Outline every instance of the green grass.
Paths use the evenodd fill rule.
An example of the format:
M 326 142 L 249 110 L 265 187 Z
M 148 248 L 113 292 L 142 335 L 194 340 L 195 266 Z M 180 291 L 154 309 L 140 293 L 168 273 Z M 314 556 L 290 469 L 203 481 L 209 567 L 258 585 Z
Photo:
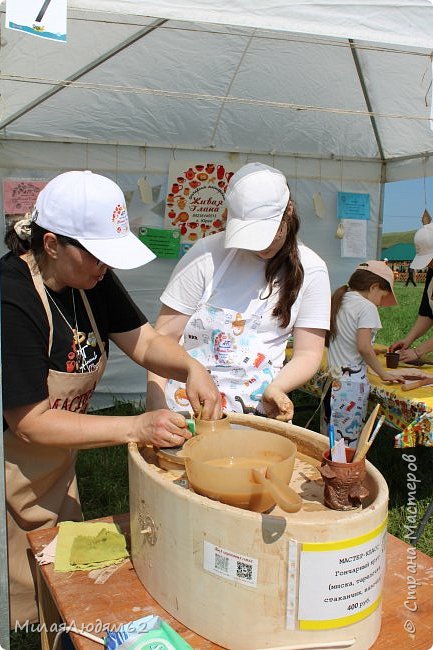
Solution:
M 403 282 L 396 282 L 394 286 L 394 291 L 399 305 L 391 307 L 380 308 L 379 310 L 382 323 L 382 328 L 377 334 L 376 342 L 387 345 L 403 337 L 409 330 L 417 315 L 424 287 L 423 284 L 418 283 L 416 287 L 410 284 L 407 288 Z M 429 335 L 425 335 L 418 340 L 420 341 L 425 340 Z
M 386 233 L 382 235 L 381 246 L 383 248 L 387 248 L 395 245 L 396 244 L 402 244 L 413 243 L 415 232 L 417 231 L 413 230 L 414 231 L 398 232 Z
M 406 513 L 406 505 L 408 501 L 407 482 L 408 463 L 404 461 L 404 456 L 414 455 L 417 468 L 416 477 L 421 481 L 417 485 L 417 505 L 419 522 L 433 496 L 432 449 L 419 447 L 412 449 L 400 450 L 393 447 L 394 428 L 383 427 L 380 434 L 368 454 L 368 458 L 379 470 L 387 481 L 390 493 L 388 531 L 407 542 Z M 77 465 L 78 482 L 85 520 L 128 511 L 128 481 L 127 446 L 117 446 L 112 448 L 88 450 L 79 453 Z M 403 283 L 397 283 L 395 290 L 399 303 L 397 307 L 380 309 L 383 328 L 377 338 L 377 342 L 388 345 L 404 336 L 415 319 L 423 289 L 422 285 L 405 287 Z M 304 426 L 319 402 L 299 391 L 295 391 L 293 395 L 296 409 L 294 423 Z M 40 650 L 39 635 L 19 633 L 11 635 L 11 650 Z M 433 558 L 433 517 L 426 527 L 417 548 Z M 100 412 L 106 415 L 131 415 L 137 411 L 131 404 L 118 403 L 113 408 Z M 317 414 L 309 427 L 314 430 L 320 430 Z

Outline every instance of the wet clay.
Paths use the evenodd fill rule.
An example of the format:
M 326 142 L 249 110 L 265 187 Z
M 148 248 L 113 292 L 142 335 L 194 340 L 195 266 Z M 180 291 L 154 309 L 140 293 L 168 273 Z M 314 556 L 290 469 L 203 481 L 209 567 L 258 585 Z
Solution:
M 361 484 L 365 476 L 365 459 L 354 463 L 350 462 L 355 453 L 354 449 L 346 448 L 346 455 L 347 463 L 340 463 L 329 460 L 330 452 L 328 449 L 323 455 L 322 466 L 318 469 L 322 475 L 325 484 L 324 493 L 324 503 L 326 507 L 336 510 L 351 510 L 361 506 L 361 500 L 369 494 L 368 490 Z
M 222 418 L 218 420 L 211 420 L 195 419 L 195 432 L 197 435 L 201 435 L 209 433 L 219 432 L 228 430 L 232 429 L 229 420 L 225 414 L 224 414 Z
M 281 462 L 284 458 L 283 456 L 274 454 L 267 454 L 266 456 L 256 457 L 225 457 L 207 460 L 203 462 L 207 465 L 226 468 L 241 468 L 248 469 L 259 468 L 265 468 L 270 464 Z

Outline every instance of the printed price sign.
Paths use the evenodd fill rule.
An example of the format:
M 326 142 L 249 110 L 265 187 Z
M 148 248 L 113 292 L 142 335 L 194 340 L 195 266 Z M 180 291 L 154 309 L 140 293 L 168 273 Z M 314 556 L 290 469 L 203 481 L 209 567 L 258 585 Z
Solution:
M 375 530 L 362 536 L 338 542 L 320 543 L 301 543 L 299 570 L 299 603 L 298 616 L 300 629 L 326 629 L 346 626 L 368 617 L 379 605 L 383 583 L 385 564 L 386 521 Z

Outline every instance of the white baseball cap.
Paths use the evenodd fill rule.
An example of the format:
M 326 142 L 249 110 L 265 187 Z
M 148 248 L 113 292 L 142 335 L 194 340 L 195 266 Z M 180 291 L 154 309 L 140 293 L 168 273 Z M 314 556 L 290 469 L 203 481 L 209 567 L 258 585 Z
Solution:
M 415 233 L 414 240 L 416 255 L 410 265 L 411 268 L 416 269 L 423 269 L 433 260 L 433 224 L 429 223 L 429 224 L 424 225 Z
M 99 260 L 108 266 L 120 269 L 132 269 L 148 263 L 157 256 L 130 231 L 127 211 L 123 192 L 115 182 L 104 176 L 87 171 L 71 171 L 59 175 L 50 181 L 39 193 L 33 214 L 33 220 L 41 227 L 56 234 L 66 236 L 74 239 Z
M 258 251 L 266 249 L 272 242 L 277 232 L 290 197 L 290 193 L 285 177 L 279 170 L 254 161 L 242 167 L 230 178 L 225 197 L 227 209 L 227 222 L 225 234 L 225 248 L 237 248 Z

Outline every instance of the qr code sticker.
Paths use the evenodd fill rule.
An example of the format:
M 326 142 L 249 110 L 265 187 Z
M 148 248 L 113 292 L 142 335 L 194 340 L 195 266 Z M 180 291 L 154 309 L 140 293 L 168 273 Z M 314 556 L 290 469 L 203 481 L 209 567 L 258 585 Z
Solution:
M 247 581 L 251 581 L 253 577 L 253 569 L 251 564 L 242 562 L 241 561 L 237 561 L 236 573 L 237 577 Z
M 228 571 L 229 558 L 224 556 L 217 553 L 215 555 L 215 569 L 227 573 Z

